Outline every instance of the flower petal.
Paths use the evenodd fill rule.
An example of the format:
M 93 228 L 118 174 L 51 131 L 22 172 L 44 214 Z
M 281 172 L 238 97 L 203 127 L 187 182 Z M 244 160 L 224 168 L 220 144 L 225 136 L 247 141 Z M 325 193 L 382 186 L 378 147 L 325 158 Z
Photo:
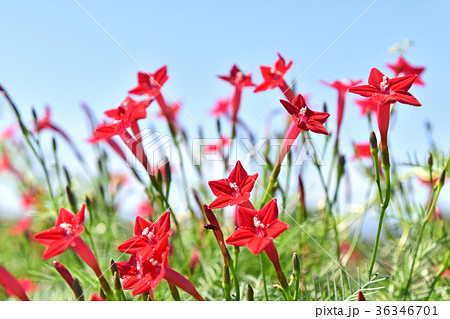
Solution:
M 374 87 L 378 90 L 380 90 L 380 84 L 385 76 L 385 75 L 375 68 L 372 68 L 372 69 L 369 76 L 369 81 L 368 79 L 369 85 L 375 86 Z
M 267 237 L 272 238 L 272 239 L 275 238 L 281 234 L 281 233 L 289 228 L 289 225 L 277 219 L 269 224 L 268 223 L 267 233 Z
M 257 255 L 263 251 L 271 242 L 272 241 L 268 239 L 265 237 L 257 237 L 255 236 L 247 245 L 248 249 L 254 254 Z
M 210 209 L 216 209 L 223 208 L 229 205 L 230 203 L 233 199 L 231 196 L 227 195 L 223 195 L 216 198 L 209 206 Z
M 225 179 L 220 179 L 222 180 L 210 181 L 209 180 L 208 184 L 211 189 L 211 190 L 215 196 L 227 195 L 231 195 L 233 191 L 230 186 L 229 182 Z
M 230 245 L 238 246 L 242 246 L 247 245 L 247 243 L 255 237 L 255 233 L 251 230 L 246 228 L 240 228 L 236 230 L 235 231 L 231 236 L 227 238 L 225 242 Z
M 361 95 L 361 96 L 370 97 L 374 94 L 380 91 L 375 87 L 371 85 L 359 85 L 361 86 L 356 86 L 349 88 L 349 92 Z

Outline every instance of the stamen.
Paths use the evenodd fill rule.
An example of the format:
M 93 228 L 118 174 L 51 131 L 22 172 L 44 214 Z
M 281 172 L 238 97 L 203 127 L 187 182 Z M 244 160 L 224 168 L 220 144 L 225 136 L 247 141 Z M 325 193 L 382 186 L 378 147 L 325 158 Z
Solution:
M 306 107 L 302 107 L 299 112 L 300 115 L 304 116 L 306 113 L 307 108 Z
M 384 81 L 380 82 L 380 89 L 384 91 L 385 90 L 387 89 L 388 85 L 388 80 L 387 76 L 383 76 L 383 80 Z
M 265 225 L 261 223 L 261 221 L 255 216 L 253 219 L 255 227 L 263 229 L 265 228 Z

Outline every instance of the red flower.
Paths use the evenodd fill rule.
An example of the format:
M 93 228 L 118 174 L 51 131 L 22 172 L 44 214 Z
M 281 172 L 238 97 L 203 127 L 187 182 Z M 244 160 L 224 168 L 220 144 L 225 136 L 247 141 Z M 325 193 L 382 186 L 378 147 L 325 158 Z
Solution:
M 138 85 L 127 93 L 138 95 L 144 95 L 148 97 L 155 97 L 160 94 L 160 90 L 164 83 L 168 80 L 167 71 L 167 66 L 163 66 L 154 73 L 152 74 L 142 72 L 138 72 Z
M 95 293 L 93 294 L 92 295 L 90 301 L 106 301 L 106 300 Z
M 238 223 L 237 228 L 231 236 L 226 241 L 227 244 L 238 246 L 246 246 L 252 253 L 256 255 L 262 252 L 272 241 L 275 238 L 288 228 L 290 226 L 278 219 L 278 211 L 276 199 L 272 199 L 268 204 L 263 207 L 258 211 L 257 210 L 238 206 L 238 210 L 237 219 Z
M 46 106 L 45 109 L 44 115 L 37 119 L 36 126 L 36 131 L 40 131 L 40 130 L 48 128 L 52 128 L 51 115 L 51 111 L 49 106 Z
M 43 254 L 42 258 L 47 259 L 62 253 L 70 246 L 96 274 L 105 293 L 111 293 L 111 288 L 103 276 L 95 256 L 91 250 L 81 238 L 79 237 L 84 230 L 83 224 L 85 216 L 85 209 L 86 205 L 84 202 L 79 212 L 75 215 L 63 208 L 60 209 L 55 226 L 48 230 L 35 235 L 35 240 L 48 247 Z
M 420 76 L 423 72 L 425 69 L 425 67 L 414 67 L 407 62 L 402 56 L 399 56 L 398 60 L 397 60 L 396 64 L 387 64 L 388 67 L 394 72 L 396 77 L 400 76 L 413 75 L 417 75 L 417 77 L 414 83 L 415 84 L 419 85 L 423 85 L 425 84 L 420 77 Z
M 131 254 L 137 254 L 139 258 L 146 259 L 150 257 L 155 251 L 161 248 L 161 246 L 168 246 L 167 238 L 173 233 L 170 229 L 170 212 L 166 211 L 155 223 L 146 220 L 139 216 L 136 219 L 134 230 L 134 236 L 127 240 L 117 248 L 119 251 Z
M 420 102 L 412 95 L 407 92 L 414 82 L 418 75 L 409 75 L 390 79 L 374 67 L 371 71 L 369 78 L 369 85 L 356 86 L 349 89 L 349 92 L 355 93 L 367 97 L 371 97 L 373 101 L 378 104 L 378 123 L 381 139 L 381 149 L 387 149 L 387 135 L 389 126 L 390 114 L 390 104 L 397 102 L 417 106 L 421 106 Z
M 25 234 L 30 231 L 30 228 L 33 220 L 31 216 L 25 216 L 18 222 L 13 226 L 10 227 L 9 230 L 10 235 L 16 235 Z
M 22 287 L 26 293 L 30 293 L 34 291 L 38 288 L 38 284 L 34 282 L 27 278 L 17 280 Z M 12 290 L 6 289 L 7 294 L 11 296 L 13 296 L 15 295 Z
M 367 98 L 363 99 L 359 99 L 355 100 L 356 103 L 360 109 L 361 116 L 362 115 L 368 115 L 371 113 L 375 113 L 377 112 L 378 104 L 375 102 L 370 98 Z
M 214 107 L 210 110 L 211 115 L 217 118 L 221 116 L 221 115 L 225 115 L 226 117 L 230 117 L 230 111 L 231 103 L 232 99 L 228 97 L 224 98 L 222 98 L 217 100 L 215 103 Z
M 221 79 L 228 82 L 237 88 L 249 87 L 254 86 L 254 85 L 251 80 L 251 73 L 245 74 L 235 65 L 234 64 L 230 72 L 230 75 L 226 76 L 217 76 Z
M 154 209 L 152 205 L 149 200 L 141 200 L 136 207 L 136 215 L 139 216 L 149 218 L 147 219 L 152 219 L 154 215 Z
M 206 154 L 214 154 L 218 152 L 221 153 L 223 152 L 223 147 L 227 146 L 229 143 L 229 138 L 222 136 L 220 141 L 216 143 L 209 144 L 204 146 L 203 152 Z
M 128 96 L 120 105 L 118 108 L 109 110 L 105 112 L 105 115 L 114 120 L 110 123 L 104 124 L 106 123 L 99 124 L 94 133 L 93 141 L 110 138 L 115 135 L 121 135 L 126 132 L 127 129 L 132 126 L 133 122 L 147 117 L 146 109 L 151 102 L 151 100 L 136 101 Z
M 350 84 L 346 84 L 342 81 L 335 80 L 333 83 L 329 83 L 322 81 L 321 82 L 326 85 L 334 88 L 338 90 L 337 116 L 337 131 L 336 135 L 339 136 L 340 129 L 343 117 L 345 104 L 345 99 L 347 91 L 349 88 L 354 86 L 362 82 L 362 80 L 358 80 L 356 81 L 350 80 Z
M 257 178 L 258 174 L 252 175 L 249 176 L 238 160 L 235 167 L 230 174 L 228 178 L 209 182 L 208 183 L 213 193 L 217 197 L 209 206 L 210 209 L 224 208 L 229 205 L 232 206 L 237 205 L 248 200 L 252 189 Z
M 293 100 L 292 103 L 288 101 L 284 100 L 280 100 L 280 101 L 288 112 L 290 114 L 293 116 L 293 119 L 296 123 L 297 127 L 304 131 L 308 131 L 310 130 L 317 133 L 328 135 L 328 133 L 323 125 L 326 120 L 330 115 L 329 113 L 323 112 L 314 111 L 308 108 L 304 99 L 302 95 L 298 94 Z
M 161 118 L 166 118 L 168 122 L 176 126 L 177 121 L 177 117 L 180 111 L 181 107 L 181 102 L 176 102 L 170 105 L 164 104 L 166 105 L 161 106 L 161 112 L 157 113 L 157 116 Z
M 0 173 L 11 170 L 12 168 L 9 155 L 5 152 L 3 152 L 2 156 L 0 159 Z
M 128 290 L 133 289 L 133 295 L 137 295 L 146 292 L 152 292 L 158 285 L 164 277 L 166 268 L 168 254 L 170 249 L 168 245 L 162 250 L 162 246 L 159 247 L 159 251 L 155 251 L 149 260 L 145 260 L 134 254 L 131 256 L 128 262 L 120 262 L 116 263 L 118 269 L 121 277 L 123 280 L 123 289 Z
M 349 252 L 351 245 L 350 243 L 346 242 L 342 242 L 339 249 L 340 251 L 340 258 L 343 262 L 346 265 L 347 261 L 352 264 L 356 264 L 360 261 L 361 257 L 360 252 L 356 249 L 355 248 L 350 256 L 349 257 Z
M 44 245 L 48 247 L 47 248 L 42 257 L 44 260 L 60 254 L 73 244 L 76 239 L 83 233 L 84 229 L 83 223 L 85 216 L 85 205 L 84 203 L 79 212 L 75 215 L 61 207 L 55 226 L 48 230 L 37 234 L 34 236 L 35 240 Z
M 278 59 L 273 67 L 267 66 L 260 66 L 260 68 L 264 81 L 255 88 L 254 92 L 259 92 L 278 87 L 282 86 L 284 82 L 284 76 L 291 66 L 292 66 L 293 62 L 291 61 L 286 65 L 284 58 L 278 53 Z
M 0 133 L 0 141 L 10 140 L 14 139 L 17 130 L 17 126 L 13 124 L 11 124 L 3 129 Z
M 37 206 L 41 203 L 40 202 L 38 198 L 40 194 L 39 190 L 32 188 L 31 188 L 24 191 L 21 196 L 21 204 L 25 209 L 32 208 Z
M 197 249 L 194 249 L 192 253 L 189 265 L 189 267 L 191 274 L 192 274 L 199 263 L 200 259 L 199 260 L 199 255 Z
M 372 154 L 370 148 L 370 144 L 365 142 L 361 143 L 359 143 L 355 144 L 355 153 L 352 157 L 352 160 L 354 160 L 358 158 L 372 158 Z
M 4 289 L 10 292 L 8 293 L 15 296 L 19 299 L 23 301 L 29 301 L 29 299 L 26 293 L 24 288 L 17 279 L 8 272 L 5 268 L 0 265 L 0 285 L 4 287 Z
M 231 118 L 233 125 L 233 132 L 235 132 L 235 127 L 237 120 L 237 115 L 240 108 L 242 91 L 242 88 L 254 86 L 251 80 L 251 72 L 246 75 L 235 65 L 234 65 L 231 71 L 229 76 L 219 76 L 219 78 L 228 82 L 234 86 L 235 88 L 234 94 L 232 100 L 232 118 Z M 232 134 L 232 138 L 234 138 L 234 134 Z
M 371 71 L 369 78 L 369 84 L 367 85 L 356 86 L 349 88 L 349 92 L 372 98 L 372 100 L 379 104 L 391 104 L 397 102 L 417 106 L 421 106 L 420 102 L 412 95 L 408 91 L 414 82 L 418 75 L 409 75 L 390 79 L 374 67 Z

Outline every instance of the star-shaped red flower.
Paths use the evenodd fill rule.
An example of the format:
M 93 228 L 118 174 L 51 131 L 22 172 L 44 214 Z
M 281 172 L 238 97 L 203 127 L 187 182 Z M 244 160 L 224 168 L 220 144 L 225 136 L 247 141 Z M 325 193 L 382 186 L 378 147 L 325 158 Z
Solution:
M 127 240 L 117 248 L 119 251 L 131 254 L 136 254 L 143 259 L 148 259 L 150 255 L 154 253 L 154 251 L 160 249 L 160 245 L 168 245 L 167 238 L 173 233 L 170 229 L 170 212 L 167 211 L 154 223 L 139 216 L 136 219 L 134 230 L 134 236 Z
M 144 259 L 134 254 L 130 258 L 128 262 L 117 262 L 116 264 L 123 282 L 123 288 L 126 290 L 133 289 L 132 295 L 137 295 L 146 292 L 152 292 L 158 285 L 165 276 L 167 261 L 167 257 L 170 249 L 168 245 L 166 247 L 160 246 L 159 249 L 152 254 L 149 259 Z
M 43 254 L 42 258 L 47 259 L 60 254 L 66 250 L 83 232 L 84 228 L 83 224 L 85 216 L 85 204 L 83 204 L 79 212 L 75 215 L 63 208 L 60 209 L 58 217 L 54 227 L 50 229 L 37 234 L 34 236 L 35 240 L 44 245 L 48 247 Z
M 291 103 L 285 100 L 280 100 L 280 101 L 288 112 L 288 113 L 292 115 L 294 120 L 296 123 L 298 128 L 305 131 L 309 131 L 310 130 L 316 133 L 328 135 L 329 134 L 323 125 L 330 114 L 325 112 L 314 111 L 308 108 L 306 104 L 305 100 L 301 94 L 298 94 Z
M 371 113 L 376 113 L 378 108 L 378 107 L 377 103 L 372 100 L 371 98 L 366 98 L 362 99 L 359 99 L 355 100 L 355 102 L 358 106 L 360 109 L 360 114 L 363 115 L 367 115 Z
M 421 106 L 421 103 L 411 94 L 408 91 L 417 77 L 415 74 L 398 77 L 390 79 L 374 67 L 369 76 L 369 84 L 351 87 L 348 91 L 366 97 L 371 97 L 373 101 L 379 104 L 389 104 L 397 102 L 417 106 Z
M 282 85 L 284 81 L 284 76 L 291 66 L 292 66 L 293 62 L 291 61 L 286 65 L 284 58 L 278 53 L 278 59 L 273 67 L 267 66 L 260 66 L 260 68 L 264 81 L 255 88 L 254 92 L 259 92 L 278 87 Z
M 36 131 L 39 131 L 48 128 L 52 128 L 51 115 L 51 111 L 49 106 L 46 106 L 45 109 L 44 115 L 36 120 Z
M 230 72 L 230 75 L 226 76 L 218 76 L 219 78 L 228 82 L 234 86 L 238 88 L 249 87 L 254 86 L 254 85 L 251 80 L 251 73 L 245 74 L 235 65 L 234 64 Z
M 417 77 L 415 81 L 414 80 L 414 84 L 420 85 L 424 85 L 425 84 L 420 77 L 423 72 L 424 72 L 425 68 L 426 67 L 415 67 L 411 65 L 401 56 L 400 55 L 396 63 L 397 64 L 387 64 L 388 67 L 394 72 L 396 77 L 400 76 L 413 75 L 417 75 Z
M 138 95 L 144 95 L 148 97 L 155 97 L 160 94 L 160 90 L 164 83 L 168 80 L 167 71 L 167 66 L 163 66 L 154 73 L 152 74 L 147 73 L 143 72 L 138 72 L 138 85 L 127 93 Z
M 247 173 L 238 160 L 235 167 L 230 174 L 228 178 L 208 182 L 209 185 L 212 191 L 217 198 L 208 206 L 211 209 L 223 208 L 229 205 L 232 206 L 240 204 L 248 200 L 257 178 L 259 174 L 249 175 Z
M 94 132 L 94 135 L 92 139 L 94 141 L 110 138 L 115 135 L 120 135 L 124 133 L 132 124 L 133 122 L 147 117 L 146 108 L 148 107 L 152 100 L 137 101 L 131 98 L 132 97 L 127 97 L 120 105 L 118 108 L 112 109 L 105 111 L 105 115 L 112 119 L 112 122 L 99 124 Z
M 214 107 L 210 110 L 210 114 L 213 116 L 217 118 L 221 116 L 221 115 L 225 115 L 226 117 L 230 117 L 231 103 L 232 99 L 228 97 L 224 98 L 221 98 L 216 101 Z
M 358 158 L 364 159 L 362 158 L 372 158 L 372 154 L 370 149 L 370 145 L 368 142 L 365 142 L 361 143 L 356 143 L 355 146 L 355 153 L 352 157 L 352 161 Z
M 275 238 L 288 228 L 290 226 L 278 219 L 278 211 L 276 199 L 272 199 L 268 204 L 263 207 L 258 211 L 257 210 L 238 206 L 237 223 L 238 223 L 237 228 L 231 236 L 226 241 L 227 244 L 238 246 L 246 246 L 252 253 L 256 255 L 262 252 L 272 241 Z

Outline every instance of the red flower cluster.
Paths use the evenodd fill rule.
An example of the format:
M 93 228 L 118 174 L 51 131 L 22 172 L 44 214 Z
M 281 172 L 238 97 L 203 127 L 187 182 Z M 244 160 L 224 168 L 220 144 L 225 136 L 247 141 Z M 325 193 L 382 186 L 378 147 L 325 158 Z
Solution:
M 222 208 L 228 206 L 237 206 L 236 217 L 237 223 L 237 227 L 235 231 L 226 241 L 227 244 L 238 246 L 247 246 L 252 253 L 257 254 L 261 253 L 272 241 L 276 237 L 289 227 L 287 224 L 278 220 L 278 209 L 276 203 L 276 198 L 272 200 L 259 211 L 255 210 L 249 199 L 258 175 L 248 175 L 239 160 L 228 178 L 209 182 L 209 185 L 212 191 L 217 198 L 209 205 L 210 209 Z
M 139 216 L 136 219 L 134 230 L 134 235 L 122 244 L 117 247 L 119 251 L 131 254 L 130 260 L 116 263 L 118 269 L 121 277 L 124 281 L 123 288 L 128 290 L 133 289 L 133 295 L 149 292 L 153 300 L 153 291 L 159 284 L 163 278 L 176 285 L 190 294 L 198 300 L 204 300 L 190 282 L 181 275 L 170 269 L 168 261 L 168 256 L 170 249 L 168 240 L 172 233 L 170 229 L 170 212 L 166 211 L 155 223 L 146 220 Z

